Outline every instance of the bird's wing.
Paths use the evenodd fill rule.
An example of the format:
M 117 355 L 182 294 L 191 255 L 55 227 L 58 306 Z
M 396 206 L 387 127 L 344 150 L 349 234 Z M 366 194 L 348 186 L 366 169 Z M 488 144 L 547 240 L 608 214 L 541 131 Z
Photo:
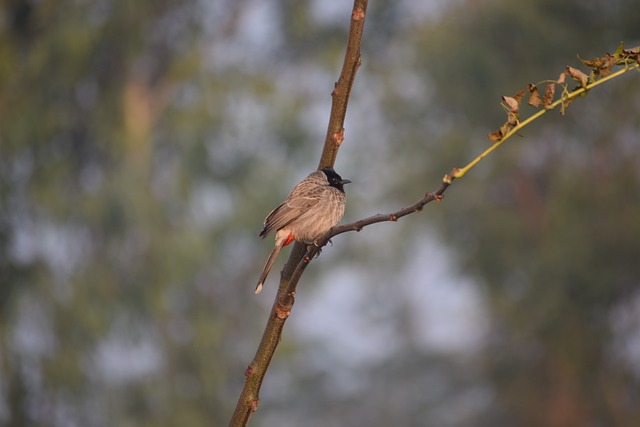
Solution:
M 286 226 L 314 207 L 320 202 L 323 190 L 323 186 L 313 185 L 305 185 L 305 180 L 295 187 L 287 197 L 283 203 L 277 207 L 269 214 L 265 220 L 263 229 L 259 235 L 264 238 L 269 233 L 274 230 L 278 230 Z

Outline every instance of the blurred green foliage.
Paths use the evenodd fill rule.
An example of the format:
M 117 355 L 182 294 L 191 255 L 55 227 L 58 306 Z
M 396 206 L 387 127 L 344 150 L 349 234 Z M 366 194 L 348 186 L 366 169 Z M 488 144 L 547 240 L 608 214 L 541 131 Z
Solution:
M 128 2 L 120 0 L 42 2 L 5 0 L 0 15 L 0 425 L 116 426 L 225 425 L 264 323 L 269 301 L 253 297 L 252 286 L 270 245 L 257 237 L 263 217 L 317 162 L 329 112 L 330 94 L 342 58 L 350 7 L 329 6 L 327 2 L 180 1 Z M 288 329 L 266 381 L 255 425 L 551 426 L 638 425 L 640 382 L 637 342 L 640 272 L 639 78 L 633 74 L 599 88 L 570 106 L 565 117 L 548 114 L 450 188 L 445 201 L 397 224 L 383 224 L 337 238 L 302 279 L 310 283 L 322 269 L 330 282 L 333 265 L 359 273 L 343 286 L 360 290 L 355 316 L 394 339 L 375 347 L 373 359 L 343 363 L 330 355 L 339 341 L 306 337 L 294 326 Z M 600 2 L 533 0 L 516 2 L 494 1 L 426 5 L 409 2 L 371 2 L 363 42 L 363 58 L 347 117 L 346 139 L 335 168 L 352 181 L 346 220 L 407 205 L 437 186 L 442 175 L 485 149 L 484 136 L 504 121 L 499 99 L 539 80 L 555 79 L 565 66 L 616 48 L 621 39 L 629 46 L 640 45 L 640 4 L 627 0 Z M 414 297 L 405 281 L 422 285 L 431 260 L 405 279 L 425 236 L 439 241 L 479 295 L 489 328 L 474 350 L 444 353 L 420 344 Z M 290 323 L 321 292 L 304 285 Z M 315 323 L 339 321 L 345 313 L 328 309 Z

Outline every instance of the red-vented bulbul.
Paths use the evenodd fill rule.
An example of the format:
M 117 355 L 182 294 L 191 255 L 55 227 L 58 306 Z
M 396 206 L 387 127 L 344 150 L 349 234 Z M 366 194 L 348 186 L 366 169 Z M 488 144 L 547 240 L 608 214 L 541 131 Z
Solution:
M 344 180 L 330 167 L 326 167 L 311 174 L 293 188 L 282 204 L 277 207 L 266 217 L 263 228 L 259 235 L 264 238 L 273 230 L 277 230 L 275 240 L 275 246 L 264 267 L 257 285 L 255 293 L 259 293 L 276 258 L 282 248 L 295 240 L 307 244 L 312 244 L 340 221 L 345 211 L 346 197 L 343 186 L 351 181 Z

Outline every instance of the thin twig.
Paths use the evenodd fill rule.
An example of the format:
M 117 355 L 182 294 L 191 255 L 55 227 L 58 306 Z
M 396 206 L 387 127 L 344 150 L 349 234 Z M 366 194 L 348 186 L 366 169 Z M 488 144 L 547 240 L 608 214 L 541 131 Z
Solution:
M 286 293 L 278 300 L 279 306 L 279 310 L 283 312 L 290 312 L 293 303 L 297 285 L 302 274 L 311 260 L 315 258 L 332 237 L 350 231 L 360 231 L 366 226 L 382 222 L 395 222 L 399 219 L 410 214 L 421 211 L 429 203 L 435 201 L 440 201 L 443 197 L 446 190 L 451 184 L 453 180 L 453 175 L 458 169 L 454 169 L 451 174 L 445 175 L 440 188 L 433 192 L 428 192 L 419 200 L 411 205 L 389 214 L 378 214 L 346 224 L 334 227 L 331 229 L 313 245 L 309 245 L 303 258 L 301 259 L 288 282 Z
M 332 98 L 331 112 L 323 149 L 318 169 L 334 165 L 338 151 L 344 139 L 344 124 L 348 103 L 356 73 L 361 64 L 361 53 L 360 48 L 364 27 L 368 0 L 355 0 L 352 12 L 350 30 L 342 68 L 340 76 L 331 94 Z
M 616 72 L 588 84 L 584 87 L 580 87 L 566 94 L 546 108 L 538 111 L 525 120 L 519 122 L 505 134 L 502 138 L 495 142 L 488 148 L 464 167 L 458 169 L 456 173 L 452 176 L 456 178 L 461 178 L 471 169 L 505 142 L 511 137 L 518 134 L 519 131 L 549 111 L 553 110 L 557 107 L 584 95 L 593 88 L 607 81 L 615 78 L 631 70 L 640 70 L 638 63 L 632 65 L 621 69 Z

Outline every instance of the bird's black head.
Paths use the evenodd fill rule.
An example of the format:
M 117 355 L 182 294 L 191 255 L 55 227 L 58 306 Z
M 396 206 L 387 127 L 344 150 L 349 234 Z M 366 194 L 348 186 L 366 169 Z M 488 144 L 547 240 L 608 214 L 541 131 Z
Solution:
M 352 182 L 349 180 L 343 180 L 340 175 L 336 173 L 334 169 L 330 167 L 326 167 L 321 170 L 326 176 L 330 186 L 334 187 L 343 192 L 344 192 L 343 185 Z

